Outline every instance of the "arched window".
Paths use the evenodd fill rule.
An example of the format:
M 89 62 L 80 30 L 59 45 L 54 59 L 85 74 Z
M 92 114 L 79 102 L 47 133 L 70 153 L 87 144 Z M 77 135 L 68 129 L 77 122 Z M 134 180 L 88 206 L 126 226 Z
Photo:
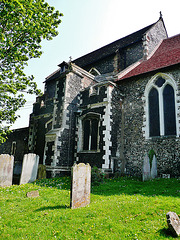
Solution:
M 174 95 L 174 91 L 173 87 L 168 84 L 167 84 L 164 89 L 163 92 L 163 97 L 164 115 L 164 123 L 165 135 L 176 135 L 176 127 L 175 110 L 175 104 Z
M 177 135 L 177 117 L 176 108 L 176 101 L 175 90 L 176 86 L 173 80 L 168 77 L 167 75 L 163 74 L 162 75 L 158 74 L 147 84 L 145 95 L 146 97 L 146 135 L 147 137 L 170 136 Z
M 154 87 L 150 90 L 149 95 L 149 122 L 150 136 L 160 136 L 160 130 L 159 107 L 159 95 L 157 89 L 155 89 Z

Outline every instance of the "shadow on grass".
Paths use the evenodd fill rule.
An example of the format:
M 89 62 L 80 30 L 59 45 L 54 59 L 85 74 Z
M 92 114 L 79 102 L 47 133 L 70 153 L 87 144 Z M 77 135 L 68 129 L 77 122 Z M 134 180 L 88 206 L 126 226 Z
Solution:
M 145 196 L 161 196 L 180 197 L 180 180 L 176 179 L 155 179 L 150 181 L 144 182 L 140 180 L 133 178 L 129 178 L 123 177 L 121 178 L 116 178 L 109 180 L 105 180 L 103 184 L 101 184 L 98 186 L 92 186 L 92 190 L 91 192 L 96 195 L 102 195 L 106 196 L 113 195 L 122 195 L 120 194 L 134 195 L 139 194 Z
M 130 195 L 134 195 L 139 194 L 145 196 L 161 196 L 180 197 L 180 180 L 174 178 L 168 179 L 161 179 L 163 178 L 156 179 L 149 181 L 144 182 L 140 179 L 133 177 L 117 177 L 119 178 L 105 179 L 103 182 L 96 185 L 93 182 L 91 188 L 91 193 L 95 195 L 104 195 L 102 196 L 118 195 L 125 194 Z M 47 185 L 51 186 L 54 188 L 59 188 L 59 183 L 62 186 L 60 190 L 70 190 L 71 182 L 71 178 L 69 177 L 65 177 L 67 178 L 48 179 L 42 180 L 36 183 L 36 185 L 40 185 L 44 183 L 43 181 L 45 181 Z
M 64 209 L 68 209 L 71 207 L 67 205 L 58 205 L 56 206 L 49 206 L 40 208 L 35 210 L 35 212 L 37 212 L 47 210 L 51 210 Z
M 167 228 L 168 229 L 164 228 L 162 229 L 161 229 L 158 231 L 159 235 L 165 237 L 169 237 L 167 238 L 171 237 L 175 239 L 178 239 L 172 235 L 171 231 Z

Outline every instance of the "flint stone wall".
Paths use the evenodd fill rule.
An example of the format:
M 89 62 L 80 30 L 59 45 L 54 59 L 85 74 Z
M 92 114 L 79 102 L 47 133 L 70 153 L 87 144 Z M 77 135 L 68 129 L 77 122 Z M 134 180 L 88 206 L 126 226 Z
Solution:
M 135 77 L 130 80 L 121 81 L 119 86 L 120 90 L 124 95 L 123 103 L 124 113 L 124 155 L 127 163 L 126 166 L 126 174 L 138 176 L 142 176 L 142 169 L 144 157 L 144 153 L 149 152 L 150 149 L 152 149 L 156 152 L 158 175 L 159 177 L 163 174 L 169 174 L 173 177 L 180 176 L 180 150 L 180 141 L 179 136 L 170 136 L 166 137 L 164 136 L 158 137 L 146 138 L 143 131 L 145 114 L 145 106 L 144 95 L 146 86 L 148 82 L 156 73 L 155 71 L 153 74 L 147 74 L 142 77 Z M 177 67 L 171 68 L 167 68 L 162 71 L 162 73 L 167 74 L 172 77 L 179 87 L 180 81 L 180 73 Z M 122 126 L 118 129 L 117 146 L 117 151 L 116 155 L 118 161 L 122 147 L 121 136 L 121 130 Z M 122 119 L 121 112 L 117 111 L 117 116 L 119 113 L 119 119 Z M 178 87 L 177 96 L 180 95 L 179 89 Z

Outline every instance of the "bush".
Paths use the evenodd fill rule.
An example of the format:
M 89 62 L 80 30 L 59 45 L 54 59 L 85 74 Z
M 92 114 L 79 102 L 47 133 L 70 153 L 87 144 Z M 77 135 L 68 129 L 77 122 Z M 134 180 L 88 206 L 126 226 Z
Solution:
M 92 185 L 100 185 L 98 184 L 103 183 L 105 176 L 101 169 L 98 169 L 98 168 L 94 166 L 91 170 L 91 181 Z

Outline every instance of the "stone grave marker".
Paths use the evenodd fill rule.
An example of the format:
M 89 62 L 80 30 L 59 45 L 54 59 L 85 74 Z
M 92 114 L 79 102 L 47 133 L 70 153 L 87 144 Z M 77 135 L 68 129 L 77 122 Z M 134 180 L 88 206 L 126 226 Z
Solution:
M 162 174 L 162 178 L 169 179 L 170 178 L 170 174 Z
M 71 196 L 71 208 L 73 209 L 86 206 L 87 205 L 90 203 L 90 198 L 91 180 L 91 168 L 89 164 L 80 163 L 77 165 L 76 163 L 72 168 L 72 177 Z
M 166 214 L 167 222 L 168 226 L 173 236 L 176 237 L 180 236 L 180 220 L 178 216 L 175 212 L 169 212 Z
M 7 154 L 1 154 L 0 157 L 0 186 L 4 187 L 6 186 L 10 186 L 12 185 L 13 175 L 13 169 L 14 161 L 14 157 Z
M 143 181 L 145 181 L 150 180 L 151 176 L 150 171 L 150 164 L 148 154 L 146 153 L 144 158 L 143 167 Z
M 39 161 L 39 156 L 35 155 L 37 154 L 29 153 L 24 155 L 22 169 L 20 181 L 20 185 L 23 184 L 29 183 L 35 181 L 37 176 L 38 167 Z
M 36 191 L 27 192 L 27 196 L 28 198 L 35 197 L 39 197 L 39 191 L 36 190 Z
M 46 177 L 46 166 L 41 164 L 39 164 L 38 169 L 38 177 L 36 178 L 41 179 L 45 179 Z
M 153 155 L 153 157 L 151 169 L 151 178 L 153 179 L 157 177 L 157 160 L 155 155 Z

